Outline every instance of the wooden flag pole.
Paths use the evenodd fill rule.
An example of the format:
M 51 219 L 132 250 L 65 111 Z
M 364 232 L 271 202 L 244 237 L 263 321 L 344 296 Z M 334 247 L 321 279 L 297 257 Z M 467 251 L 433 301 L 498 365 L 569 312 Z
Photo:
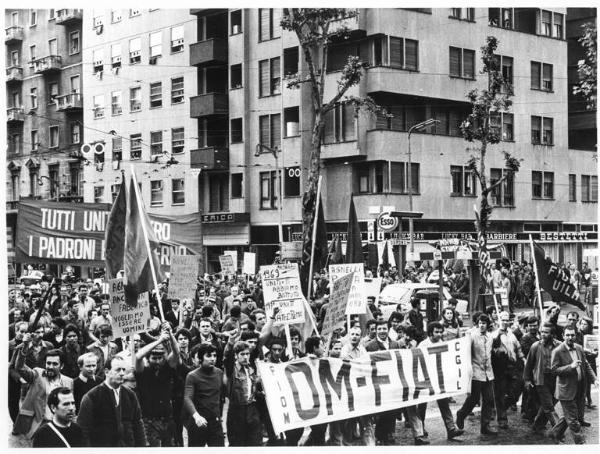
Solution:
M 293 349 L 291 343 L 291 338 L 290 327 L 289 323 L 285 323 L 284 325 L 284 329 L 286 338 L 288 357 L 289 360 L 291 360 L 293 356 Z
M 156 295 L 160 316 L 162 321 L 165 322 L 165 317 L 163 312 L 162 303 L 160 296 L 154 263 L 152 259 L 152 251 L 149 243 L 148 234 L 145 223 L 142 219 L 140 219 L 144 236 L 144 240 L 147 251 L 150 264 L 151 272 L 155 288 Z M 134 184 L 135 197 L 140 215 L 140 218 L 142 218 L 145 213 L 142 207 L 140 194 L 139 193 L 139 189 L 133 165 L 131 165 L 131 171 Z
M 317 188 L 315 215 L 313 225 L 311 248 L 311 255 L 309 269 L 307 297 L 307 300 L 311 298 L 312 285 L 313 275 L 313 263 L 315 247 L 317 225 L 319 212 L 320 200 L 320 196 L 322 176 L 319 176 Z
M 543 322 L 543 305 L 541 292 L 539 284 L 539 280 L 537 264 L 536 262 L 534 246 L 532 236 L 533 235 L 529 234 L 529 238 L 532 258 L 534 267 L 535 275 L 536 290 L 537 292 L 540 310 L 540 322 L 544 323 Z

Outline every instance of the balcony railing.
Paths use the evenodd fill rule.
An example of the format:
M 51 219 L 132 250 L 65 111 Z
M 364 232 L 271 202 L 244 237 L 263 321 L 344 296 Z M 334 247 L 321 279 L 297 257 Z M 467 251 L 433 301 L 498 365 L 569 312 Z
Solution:
M 23 109 L 18 107 L 7 108 L 7 121 L 10 122 L 23 122 L 25 118 L 25 115 Z
M 191 168 L 194 168 L 206 170 L 227 170 L 229 167 L 229 151 L 227 148 L 207 147 L 191 150 L 190 157 L 190 162 Z
M 219 64 L 227 65 L 228 61 L 228 42 L 226 38 L 214 38 L 194 43 L 190 45 L 190 65 L 195 66 L 199 66 Z
M 228 112 L 229 103 L 228 102 L 228 95 L 224 93 L 210 93 L 191 97 L 191 112 L 190 116 L 193 118 L 198 118 L 216 115 L 226 115 Z
M 5 43 L 9 43 L 17 41 L 22 41 L 23 39 L 23 28 L 18 26 L 12 26 L 5 29 L 6 34 L 5 37 Z
M 23 77 L 23 68 L 19 66 L 11 66 L 6 69 L 6 81 L 9 82 L 18 82 L 22 81 Z
M 68 25 L 73 23 L 82 21 L 82 15 L 83 13 L 81 9 L 61 9 L 56 12 L 56 25 Z
M 70 93 L 72 94 L 62 95 L 56 97 L 57 105 L 57 111 L 77 111 L 82 110 L 82 98 L 80 93 Z
M 35 74 L 43 74 L 62 70 L 62 60 L 61 56 L 57 55 L 50 55 L 32 61 L 31 63 L 33 66 L 33 70 Z

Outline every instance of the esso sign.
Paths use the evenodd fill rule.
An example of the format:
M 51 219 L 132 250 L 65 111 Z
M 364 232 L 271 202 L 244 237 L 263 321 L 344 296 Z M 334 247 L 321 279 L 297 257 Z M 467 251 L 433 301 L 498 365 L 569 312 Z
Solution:
M 398 227 L 399 223 L 398 218 L 389 216 L 389 212 L 383 212 L 378 216 L 377 221 L 377 225 L 378 229 L 385 231 L 393 231 Z

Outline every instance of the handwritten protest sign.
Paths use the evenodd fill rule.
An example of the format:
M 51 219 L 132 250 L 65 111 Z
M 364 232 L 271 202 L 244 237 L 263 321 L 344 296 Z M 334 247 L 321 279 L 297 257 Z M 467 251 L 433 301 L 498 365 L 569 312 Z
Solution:
M 109 279 L 110 312 L 113 319 L 112 328 L 114 337 L 130 336 L 149 329 L 151 317 L 149 302 L 149 293 L 145 292 L 139 295 L 136 307 L 128 305 L 125 301 L 123 278 Z
M 200 270 L 201 256 L 193 255 L 175 255 L 171 257 L 171 267 L 168 292 L 170 299 L 190 299 L 194 298 L 197 286 L 197 280 Z
M 330 281 L 332 285 L 338 279 L 350 273 L 354 273 L 354 281 L 351 289 L 346 308 L 346 314 L 365 314 L 367 311 L 366 297 L 364 291 L 364 263 L 355 263 L 353 264 L 341 264 L 329 265 Z
M 279 311 L 275 319 L 275 324 L 292 324 L 305 322 L 303 299 L 297 263 L 283 264 L 260 266 L 260 272 L 263 288 L 265 305 L 264 307 L 268 317 L 272 316 L 275 307 L 279 307 Z
M 233 261 L 233 257 L 230 255 L 220 255 L 219 258 L 221 269 L 222 274 L 227 275 L 232 275 L 236 274 L 236 269 Z
M 256 274 L 256 253 L 244 252 L 243 271 L 243 273 L 250 275 L 252 275 Z
M 381 291 L 382 278 L 378 277 L 379 278 L 365 279 L 364 285 L 365 293 L 365 297 L 374 297 L 374 304 L 377 306 L 379 298 L 379 295 Z
M 583 348 L 592 352 L 598 352 L 600 341 L 599 343 L 600 336 L 597 335 L 587 334 L 584 337 Z
M 223 253 L 223 255 L 227 255 L 231 256 L 233 261 L 234 269 L 235 270 L 233 274 L 235 274 L 236 271 L 237 273 L 238 265 L 238 254 L 237 250 L 224 250 Z
M 321 336 L 327 336 L 331 334 L 336 330 L 343 327 L 346 320 L 346 307 L 348 299 L 352 286 L 354 278 L 353 272 L 334 281 L 329 303 L 321 330 Z

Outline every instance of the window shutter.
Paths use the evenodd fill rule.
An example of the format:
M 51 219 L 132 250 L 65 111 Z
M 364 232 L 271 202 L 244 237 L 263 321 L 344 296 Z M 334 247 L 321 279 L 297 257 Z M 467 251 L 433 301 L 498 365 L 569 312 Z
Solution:
M 447 110 L 438 110 L 434 112 L 434 118 L 440 122 L 434 126 L 436 134 L 448 135 L 449 131 L 449 122 L 448 118 L 449 114 Z
M 419 186 L 420 174 L 419 176 L 420 167 L 419 163 L 412 163 L 411 166 L 412 191 L 414 193 L 419 193 Z
M 395 37 L 390 37 L 390 66 L 392 67 L 403 68 L 403 39 Z
M 531 88 L 538 89 L 542 88 L 541 87 L 540 73 L 541 73 L 540 63 L 532 61 L 531 64 Z
M 404 108 L 400 106 L 396 106 L 391 108 L 391 112 L 390 112 L 393 116 L 391 120 L 391 130 L 397 130 L 402 131 L 406 130 L 405 125 L 405 121 Z
M 266 96 L 270 94 L 270 85 L 269 64 L 269 60 L 263 60 L 259 62 L 259 96 Z
M 390 129 L 388 125 L 388 117 L 382 113 L 381 112 L 377 112 L 376 117 L 376 129 Z M 391 113 L 388 108 L 386 108 L 387 114 Z
M 272 36 L 275 38 L 281 36 L 281 19 L 282 21 L 281 13 L 281 9 L 279 8 L 275 8 L 271 10 L 272 12 L 272 24 L 273 32 Z
M 355 111 L 354 106 L 350 103 L 346 103 L 342 105 L 343 113 L 343 140 L 347 141 L 356 139 L 355 126 Z
M 544 83 L 542 88 L 545 90 L 552 90 L 552 75 L 553 69 L 552 65 L 548 64 L 543 64 L 543 79 Z
M 271 94 L 281 93 L 281 78 L 280 61 L 280 57 L 271 58 L 270 62 L 271 90 Z
M 461 77 L 461 63 L 460 59 L 461 53 L 461 49 L 452 47 L 450 47 L 450 76 L 456 76 Z
M 334 135 L 335 127 L 335 122 L 334 117 L 335 109 L 331 109 L 325 116 L 325 124 L 324 139 L 324 143 L 335 143 L 335 133 Z
M 401 193 L 405 192 L 405 176 L 404 163 L 398 162 L 391 162 L 391 192 L 396 193 Z
M 271 142 L 270 146 L 274 148 L 277 147 L 281 147 L 281 114 L 276 114 L 271 116 Z
M 404 65 L 406 69 L 413 70 L 418 70 L 418 41 L 406 39 L 405 42 L 405 63 Z
M 260 140 L 260 144 L 270 146 L 270 130 L 269 117 L 270 116 L 266 115 L 259 118 Z
M 264 41 L 270 39 L 270 9 L 266 8 L 260 8 L 259 11 L 259 40 Z
M 598 177 L 596 176 L 591 176 L 591 201 L 597 202 L 598 200 Z
M 464 71 L 463 76 L 469 78 L 475 78 L 475 73 L 474 69 L 475 67 L 475 52 L 471 50 L 464 49 L 463 52 L 464 67 Z

